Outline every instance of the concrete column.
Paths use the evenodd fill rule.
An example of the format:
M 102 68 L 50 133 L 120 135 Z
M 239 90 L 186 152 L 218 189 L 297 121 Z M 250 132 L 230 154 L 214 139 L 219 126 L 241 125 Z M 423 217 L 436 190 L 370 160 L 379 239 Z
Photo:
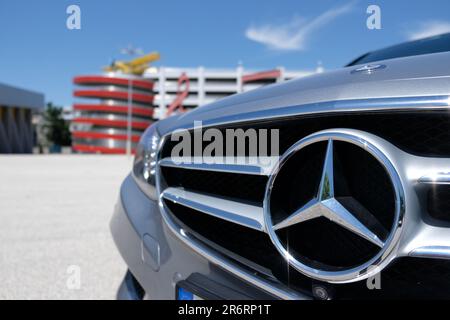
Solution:
M 6 120 L 6 108 L 0 106 L 0 153 L 11 153 L 11 148 L 9 140 L 7 135 L 5 126 Z
M 237 82 L 236 86 L 237 84 L 236 92 L 239 93 L 243 92 L 243 84 L 242 79 L 244 71 L 242 64 L 237 67 L 237 74 L 236 76 Z
M 279 70 L 280 74 L 276 81 L 277 82 L 282 82 L 286 80 L 285 75 L 285 68 L 283 67 L 278 67 L 277 69 Z
M 166 95 L 166 81 L 165 68 L 160 66 L 159 70 L 158 85 L 159 103 L 158 112 L 156 113 L 157 117 L 155 118 L 159 119 L 163 119 L 165 116 L 167 112 Z
M 18 109 L 17 112 L 17 125 L 19 133 L 19 140 L 21 144 L 21 148 L 23 153 L 31 153 L 33 144 L 32 141 L 32 135 L 31 124 L 29 120 L 26 114 L 28 110 L 26 109 Z
M 11 148 L 11 152 L 14 153 L 21 153 L 22 151 L 21 145 L 19 137 L 19 132 L 17 127 L 15 111 L 13 107 L 7 107 L 6 110 L 6 134 L 8 138 Z
M 197 93 L 198 91 L 198 102 L 199 106 L 205 104 L 205 82 L 204 67 L 199 67 L 198 70 L 198 78 L 197 82 L 198 88 Z

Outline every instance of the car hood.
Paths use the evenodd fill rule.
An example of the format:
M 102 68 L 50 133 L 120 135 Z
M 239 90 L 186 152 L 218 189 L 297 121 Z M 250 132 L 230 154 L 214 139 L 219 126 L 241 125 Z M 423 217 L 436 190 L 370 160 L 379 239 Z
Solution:
M 364 73 L 351 73 L 360 66 L 353 66 L 288 81 L 281 84 L 270 85 L 248 92 L 234 95 L 203 106 L 187 113 L 160 121 L 158 129 L 163 134 L 179 128 L 190 128 L 194 126 L 194 121 L 201 121 L 209 125 L 226 121 L 246 121 L 257 112 L 270 114 L 283 107 L 290 107 L 300 114 L 309 106 L 326 102 L 338 102 L 356 100 L 410 97 L 448 96 L 450 92 L 450 52 L 378 61 L 370 65 L 383 64 L 385 68 L 377 70 L 370 74 Z

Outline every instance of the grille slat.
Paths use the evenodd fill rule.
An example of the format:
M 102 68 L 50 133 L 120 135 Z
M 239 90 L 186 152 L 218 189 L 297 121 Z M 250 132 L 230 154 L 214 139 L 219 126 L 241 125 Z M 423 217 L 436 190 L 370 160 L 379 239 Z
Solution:
M 162 193 L 162 197 L 166 200 L 218 218 L 225 220 L 250 228 L 260 231 L 265 231 L 264 222 L 263 211 L 262 207 L 243 203 L 229 199 L 221 198 L 210 195 L 197 193 L 178 188 L 168 188 Z
M 271 173 L 273 166 L 277 161 L 279 157 L 259 157 L 261 158 L 253 157 L 254 158 L 246 157 L 239 158 L 223 157 L 222 158 L 216 157 L 203 157 L 195 158 L 172 157 L 159 160 L 159 165 L 165 167 L 178 168 L 194 170 L 218 172 L 253 175 L 267 175 Z
M 241 202 L 256 203 L 262 204 L 265 192 L 265 188 L 268 178 L 267 176 L 259 175 L 235 174 L 227 172 L 219 172 L 195 170 L 189 170 L 178 168 L 161 167 L 161 171 L 167 186 L 184 188 L 193 192 L 213 194 L 219 197 L 231 198 Z

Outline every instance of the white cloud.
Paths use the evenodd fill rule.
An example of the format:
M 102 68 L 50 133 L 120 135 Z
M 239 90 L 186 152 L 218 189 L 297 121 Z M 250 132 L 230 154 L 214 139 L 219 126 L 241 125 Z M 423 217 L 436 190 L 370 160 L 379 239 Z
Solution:
M 411 40 L 415 40 L 433 36 L 441 34 L 450 32 L 450 22 L 443 21 L 439 21 L 435 20 L 437 21 L 429 21 L 421 24 L 420 28 L 417 29 L 408 33 L 408 38 Z
M 354 1 L 343 6 L 330 9 L 321 14 L 314 19 L 306 20 L 295 15 L 289 23 L 278 25 L 274 25 L 270 24 L 257 26 L 251 26 L 246 30 L 245 34 L 247 38 L 265 45 L 270 49 L 287 51 L 290 50 L 304 50 L 306 46 L 307 41 L 314 31 L 326 25 L 338 17 L 350 11 L 354 5 Z

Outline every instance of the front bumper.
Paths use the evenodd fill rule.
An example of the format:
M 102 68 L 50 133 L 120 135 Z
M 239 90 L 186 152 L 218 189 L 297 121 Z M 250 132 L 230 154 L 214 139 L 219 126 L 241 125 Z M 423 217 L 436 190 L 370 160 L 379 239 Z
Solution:
M 144 297 L 150 299 L 176 299 L 176 288 L 178 284 L 183 283 L 187 284 L 192 288 L 197 288 L 201 297 L 216 299 L 276 299 L 280 297 L 262 289 L 255 277 L 253 283 L 248 282 L 213 263 L 180 241 L 164 222 L 159 211 L 158 203 L 148 198 L 139 188 L 131 176 L 128 176 L 122 184 L 119 199 L 116 205 L 110 225 L 113 238 L 120 253 L 127 264 L 130 274 L 126 276 L 118 292 L 118 299 L 133 299 L 143 296 L 138 293 L 142 288 L 145 293 Z M 134 285 L 130 279 L 130 275 L 139 285 Z M 262 282 L 263 288 L 267 288 L 267 282 Z M 298 294 L 297 298 L 309 298 Z M 280 291 L 279 286 L 275 290 Z

